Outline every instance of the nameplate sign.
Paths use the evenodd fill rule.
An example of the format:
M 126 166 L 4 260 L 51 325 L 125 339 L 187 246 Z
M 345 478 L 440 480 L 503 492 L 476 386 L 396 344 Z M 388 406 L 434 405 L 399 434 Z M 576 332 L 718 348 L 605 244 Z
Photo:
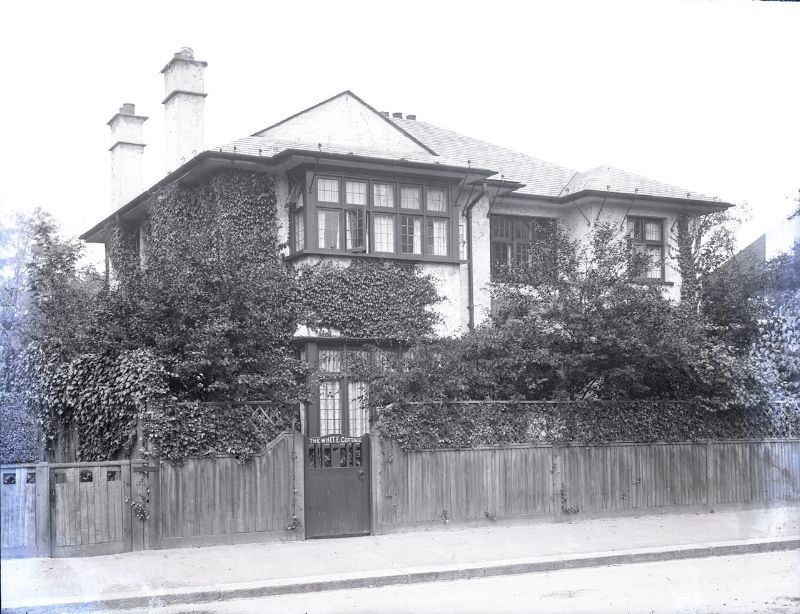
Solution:
M 344 436 L 336 434 L 334 435 L 330 435 L 318 437 L 310 437 L 308 440 L 310 444 L 340 443 L 357 443 L 361 441 L 360 438 Z

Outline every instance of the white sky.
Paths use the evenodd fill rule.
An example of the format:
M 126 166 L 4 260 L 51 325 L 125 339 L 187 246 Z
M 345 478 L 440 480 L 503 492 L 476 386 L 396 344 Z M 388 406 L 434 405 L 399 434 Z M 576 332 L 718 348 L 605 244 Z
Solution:
M 800 4 L 784 2 L 455 2 L 282 2 L 72 2 L 6 2 L 0 14 L 0 211 L 31 210 L 38 205 L 54 213 L 69 234 L 80 234 L 110 213 L 108 120 L 123 102 L 135 102 L 139 114 L 147 115 L 146 184 L 163 177 L 163 82 L 159 70 L 181 46 L 193 46 L 196 58 L 206 60 L 206 147 L 210 147 L 251 133 L 348 88 L 380 110 L 416 113 L 418 118 L 583 171 L 605 163 L 749 207 L 753 217 L 740 233 L 741 247 L 787 217 L 800 182 Z

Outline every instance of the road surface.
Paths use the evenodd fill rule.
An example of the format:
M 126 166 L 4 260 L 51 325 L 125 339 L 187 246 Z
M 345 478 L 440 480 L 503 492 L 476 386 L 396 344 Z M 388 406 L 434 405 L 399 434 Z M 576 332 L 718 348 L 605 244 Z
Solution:
M 425 583 L 377 588 L 333 591 L 170 607 L 156 610 L 162 614 L 192 613 L 215 614 L 292 614 L 360 613 L 371 612 L 458 614 L 537 612 L 596 613 L 643 613 L 647 614 L 732 612 L 781 613 L 800 613 L 800 550 L 782 552 L 614 566 L 438 583 Z

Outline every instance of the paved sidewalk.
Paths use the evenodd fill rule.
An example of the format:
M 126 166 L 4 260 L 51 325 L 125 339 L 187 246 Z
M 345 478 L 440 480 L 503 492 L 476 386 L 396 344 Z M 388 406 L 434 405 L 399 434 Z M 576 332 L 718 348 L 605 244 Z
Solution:
M 86 611 L 110 607 L 128 607 L 174 603 L 196 603 L 224 598 L 474 577 L 564 568 L 771 550 L 800 547 L 800 506 L 761 510 L 592 520 L 557 524 L 551 523 L 421 532 L 366 537 L 150 551 L 107 556 L 65 559 L 39 558 L 2 561 L 2 608 L 47 611 L 49 607 Z

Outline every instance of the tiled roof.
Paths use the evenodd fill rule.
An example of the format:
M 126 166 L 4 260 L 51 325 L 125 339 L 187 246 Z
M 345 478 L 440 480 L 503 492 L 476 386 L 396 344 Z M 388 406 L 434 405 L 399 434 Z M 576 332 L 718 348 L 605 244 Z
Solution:
M 517 193 L 550 197 L 565 196 L 586 190 L 608 191 L 629 194 L 720 202 L 716 198 L 707 196 L 619 169 L 607 166 L 598 167 L 585 172 L 578 172 L 572 169 L 547 162 L 531 156 L 469 137 L 420 121 L 396 118 L 390 118 L 394 123 L 441 155 L 465 162 L 468 158 L 474 166 L 494 169 L 506 179 L 524 183 L 525 187 L 518 189 Z
M 403 161 L 492 170 L 496 173 L 493 178 L 500 178 L 525 184 L 515 192 L 527 195 L 549 197 L 568 197 L 587 190 L 714 202 L 722 202 L 717 199 L 609 166 L 602 166 L 583 172 L 555 164 L 421 121 L 392 117 L 387 120 L 433 151 L 435 155 L 361 148 L 345 145 L 340 146 L 325 144 L 320 148 L 316 142 L 279 140 L 268 136 L 252 136 L 243 138 L 217 149 L 223 152 L 257 156 L 271 157 L 287 150 L 297 150 L 310 153 L 325 152 L 335 154 L 368 157 L 390 161 Z
M 451 159 L 447 156 L 432 155 L 424 153 L 394 152 L 375 149 L 312 143 L 300 141 L 292 141 L 260 136 L 249 136 L 219 147 L 215 151 L 245 155 L 258 156 L 268 158 L 287 150 L 296 150 L 312 153 L 322 152 L 341 155 L 350 155 L 375 158 L 390 161 L 404 161 L 453 166 L 466 167 L 466 161 Z M 477 168 L 480 166 L 473 163 L 473 167 Z
M 671 198 L 715 201 L 719 199 L 694 192 L 616 168 L 608 166 L 600 166 L 585 172 L 576 174 L 564 188 L 564 195 L 587 190 L 608 191 L 623 193 L 634 193 Z
M 470 160 L 473 166 L 494 169 L 506 179 L 518 181 L 526 185 L 517 192 L 534 195 L 549 196 L 559 196 L 563 188 L 577 171 L 507 149 L 420 121 L 393 118 L 390 120 L 441 155 L 464 162 Z

